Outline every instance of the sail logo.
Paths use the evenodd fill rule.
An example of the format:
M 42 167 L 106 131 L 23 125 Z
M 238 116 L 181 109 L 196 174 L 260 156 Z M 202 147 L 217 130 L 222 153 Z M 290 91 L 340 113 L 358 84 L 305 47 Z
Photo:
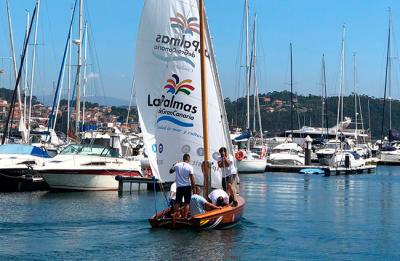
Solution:
M 185 95 L 190 95 L 191 91 L 192 91 L 196 88 L 189 84 L 192 83 L 192 80 L 188 79 L 184 80 L 180 82 L 179 76 L 177 74 L 173 74 L 172 77 L 174 79 L 169 79 L 167 80 L 167 84 L 163 88 L 168 90 L 167 93 L 170 93 L 175 95 L 181 92 L 187 94 Z
M 193 35 L 193 33 L 195 33 L 199 35 L 200 33 L 199 29 L 200 27 L 199 23 L 197 23 L 198 19 L 194 17 L 187 18 L 181 14 L 182 13 L 177 12 L 175 17 L 170 17 L 171 26 L 173 29 L 181 33 L 182 34 L 186 34 Z
M 200 27 L 197 17 L 186 17 L 178 12 L 173 17 L 169 17 L 168 27 L 173 30 L 169 33 L 160 33 L 155 35 L 155 44 L 152 53 L 158 59 L 167 62 L 182 62 L 190 66 L 186 68 L 187 71 L 191 71 L 196 67 L 195 60 L 196 56 L 201 53 L 199 37 L 200 33 Z
M 156 120 L 157 124 L 164 122 L 168 122 L 181 127 L 189 128 L 195 125 L 190 121 L 194 121 L 195 116 L 198 112 L 198 107 L 190 103 L 183 102 L 178 98 L 182 95 L 177 95 L 180 93 L 187 94 L 183 96 L 190 95 L 195 89 L 195 87 L 191 85 L 192 80 L 188 79 L 181 81 L 177 74 L 172 74 L 172 76 L 170 79 L 166 80 L 166 84 L 163 88 L 167 94 L 173 94 L 171 95 L 163 95 L 159 98 L 154 98 L 149 93 L 148 98 L 148 107 L 158 107 L 157 112 L 160 116 Z

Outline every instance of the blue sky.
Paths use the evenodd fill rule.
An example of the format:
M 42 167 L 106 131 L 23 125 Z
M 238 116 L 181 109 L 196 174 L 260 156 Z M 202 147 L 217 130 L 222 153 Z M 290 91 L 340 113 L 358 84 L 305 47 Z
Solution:
M 258 16 L 258 64 L 260 92 L 289 89 L 289 42 L 293 43 L 295 91 L 305 94 L 320 94 L 319 87 L 321 68 L 321 57 L 324 52 L 327 64 L 328 94 L 333 95 L 338 93 L 339 66 L 342 24 L 346 24 L 346 93 L 352 92 L 352 55 L 355 51 L 357 55 L 358 87 L 361 93 L 379 97 L 383 96 L 383 90 L 388 20 L 388 7 L 392 8 L 394 33 L 393 52 L 393 96 L 400 99 L 398 46 L 397 37 L 399 35 L 400 1 L 350 0 L 325 1 L 315 0 L 249 0 L 251 16 L 256 12 Z M 135 41 L 143 0 L 119 0 L 114 2 L 102 0 L 85 0 L 85 7 L 91 35 L 92 43 L 89 59 L 97 56 L 98 59 L 91 59 L 88 71 L 93 71 L 88 90 L 88 95 L 109 96 L 128 99 L 131 87 L 135 52 Z M 244 93 L 243 89 L 238 89 L 238 72 L 240 67 L 238 55 L 243 14 L 244 0 L 206 0 L 206 6 L 223 87 L 224 95 L 233 98 Z M 56 81 L 68 28 L 72 0 L 42 0 L 39 28 L 39 39 L 36 84 L 35 94 L 40 97 L 52 93 L 53 81 Z M 21 52 L 25 25 L 25 9 L 33 10 L 34 0 L 10 0 L 16 46 L 17 52 Z M 5 1 L 0 1 L 0 57 L 10 57 Z M 0 67 L 8 68 L 9 60 L 0 58 Z M 4 74 L 0 79 L 0 86 L 9 83 Z

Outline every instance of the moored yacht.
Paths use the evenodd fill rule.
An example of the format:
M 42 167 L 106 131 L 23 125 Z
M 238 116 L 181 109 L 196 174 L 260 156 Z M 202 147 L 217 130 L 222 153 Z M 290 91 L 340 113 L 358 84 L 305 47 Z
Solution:
M 66 190 L 91 191 L 118 190 L 118 183 L 114 178 L 119 175 L 126 177 L 141 177 L 142 173 L 140 164 L 140 160 L 128 159 L 119 157 L 118 151 L 112 148 L 96 145 L 81 145 L 71 144 L 65 148 L 62 152 L 51 160 L 45 163 L 44 167 L 36 169 L 45 180 L 52 190 Z
M 303 151 L 303 149 L 296 143 L 291 142 L 287 143 L 283 143 L 275 147 L 269 157 L 268 162 L 272 164 L 273 165 L 283 165 L 300 166 L 305 164 L 305 157 Z
M 338 150 L 333 158 L 333 161 L 331 162 L 331 166 L 336 168 L 340 167 L 351 168 L 358 168 L 362 167 L 366 165 L 366 161 L 356 152 L 352 151 Z
M 264 173 L 266 168 L 267 164 L 266 160 L 258 154 L 250 151 L 246 151 L 240 150 L 235 153 L 235 155 L 237 160 L 236 165 L 237 163 L 237 167 L 238 173 Z
M 392 144 L 387 144 L 382 146 L 382 148 L 380 152 L 380 162 L 384 164 L 400 165 L 400 143 L 396 142 Z
M 50 157 L 44 149 L 35 146 L 20 144 L 6 144 L 0 146 L 0 191 L 15 191 L 34 190 L 47 189 L 47 185 L 44 180 L 32 170 L 38 166 L 42 166 Z
M 333 159 L 335 155 L 335 153 L 338 147 L 340 147 L 340 141 L 334 139 L 332 140 L 328 140 L 323 147 L 317 150 L 316 152 L 318 159 L 319 163 L 324 166 L 328 166 L 332 164 Z

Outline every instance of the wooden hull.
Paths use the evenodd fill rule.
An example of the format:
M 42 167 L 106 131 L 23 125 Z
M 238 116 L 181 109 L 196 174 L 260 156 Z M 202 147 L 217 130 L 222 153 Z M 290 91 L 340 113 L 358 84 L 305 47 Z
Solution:
M 150 225 L 154 228 L 167 228 L 174 229 L 183 228 L 206 229 L 222 229 L 231 227 L 237 224 L 240 220 L 243 214 L 244 210 L 245 202 L 243 198 L 239 196 L 237 196 L 238 205 L 234 207 L 228 206 L 221 209 L 209 211 L 203 214 L 199 214 L 188 220 L 180 218 L 174 219 L 165 215 L 168 211 L 168 209 L 157 213 L 156 215 L 152 216 L 149 220 Z

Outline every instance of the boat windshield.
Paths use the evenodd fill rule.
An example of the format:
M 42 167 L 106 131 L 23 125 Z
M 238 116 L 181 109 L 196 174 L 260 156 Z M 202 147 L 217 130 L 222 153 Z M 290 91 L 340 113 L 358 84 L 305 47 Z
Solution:
M 83 145 L 71 144 L 66 147 L 60 154 L 65 155 L 88 155 L 93 156 L 112 157 L 118 157 L 118 153 L 110 148 L 99 146 L 87 146 Z

